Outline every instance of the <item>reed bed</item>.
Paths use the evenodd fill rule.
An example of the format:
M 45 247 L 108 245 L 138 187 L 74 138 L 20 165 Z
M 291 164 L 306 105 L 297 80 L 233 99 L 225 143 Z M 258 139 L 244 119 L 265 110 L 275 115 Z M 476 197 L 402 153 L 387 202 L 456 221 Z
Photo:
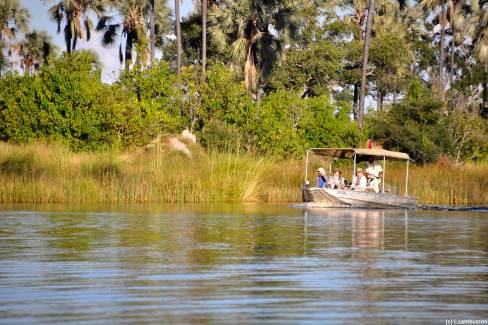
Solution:
M 270 158 L 212 152 L 208 154 L 198 146 L 189 144 L 191 152 L 191 158 L 178 151 L 171 150 L 164 143 L 133 153 L 120 154 L 115 152 L 91 153 L 74 153 L 59 145 L 32 144 L 20 146 L 0 143 L 0 203 L 107 203 L 105 204 L 160 202 L 172 203 L 181 202 L 242 202 L 247 201 L 278 202 L 290 202 L 299 200 L 300 170 L 299 163 L 294 161 L 277 161 Z
M 459 205 L 463 206 L 472 205 L 484 205 L 488 204 L 488 162 L 470 162 L 459 165 L 444 162 L 436 164 L 430 164 L 422 166 L 410 165 L 409 172 L 408 194 L 417 197 L 419 202 L 423 204 L 446 205 Z M 395 191 L 401 194 L 405 194 L 405 169 L 404 164 L 392 164 L 387 170 L 387 178 Z
M 22 146 L 0 143 L 0 203 L 99 203 L 110 204 L 133 203 L 234 202 L 299 202 L 301 198 L 299 187 L 303 180 L 304 162 L 294 160 L 278 160 L 268 157 L 207 152 L 197 145 L 190 145 L 191 157 L 170 149 L 163 143 L 135 152 L 123 153 L 113 152 L 75 153 L 58 144 L 31 144 Z M 488 203 L 488 162 L 480 163 L 469 163 L 459 166 L 444 163 L 421 166 L 410 165 L 409 194 L 417 197 L 421 204 L 479 205 Z M 388 162 L 386 172 L 386 182 L 390 192 L 404 194 L 405 165 Z M 313 182 L 313 171 L 320 162 L 312 161 L 309 172 L 309 179 Z M 344 176 L 350 178 L 348 166 L 343 166 Z

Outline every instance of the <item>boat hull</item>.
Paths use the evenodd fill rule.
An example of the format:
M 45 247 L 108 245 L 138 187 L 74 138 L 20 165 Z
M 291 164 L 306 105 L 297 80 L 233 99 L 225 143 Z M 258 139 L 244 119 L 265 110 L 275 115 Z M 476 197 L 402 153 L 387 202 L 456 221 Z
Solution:
M 314 207 L 322 207 L 326 208 L 331 207 L 368 208 L 381 209 L 402 208 L 413 209 L 417 207 L 416 199 L 408 196 L 401 196 L 385 193 L 364 192 L 347 190 L 307 187 L 302 189 L 302 195 L 303 201 L 307 203 L 307 206 Z

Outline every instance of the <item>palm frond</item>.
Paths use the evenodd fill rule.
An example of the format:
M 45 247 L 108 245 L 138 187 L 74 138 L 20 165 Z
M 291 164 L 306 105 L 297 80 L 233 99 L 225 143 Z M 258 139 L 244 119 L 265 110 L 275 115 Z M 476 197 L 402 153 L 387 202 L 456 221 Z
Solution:
M 107 26 L 106 26 L 104 34 L 103 32 L 102 41 L 102 45 L 104 46 L 108 46 L 114 43 L 116 37 L 117 37 L 120 27 L 118 24 L 112 24 Z
M 86 40 L 89 41 L 91 36 L 91 31 L 93 28 L 93 23 L 90 18 L 87 17 L 84 21 L 85 30 L 86 34 Z
M 111 16 L 101 16 L 98 21 L 97 26 L 96 24 L 95 30 L 98 32 L 102 31 L 107 27 L 107 23 L 108 23 L 114 18 Z

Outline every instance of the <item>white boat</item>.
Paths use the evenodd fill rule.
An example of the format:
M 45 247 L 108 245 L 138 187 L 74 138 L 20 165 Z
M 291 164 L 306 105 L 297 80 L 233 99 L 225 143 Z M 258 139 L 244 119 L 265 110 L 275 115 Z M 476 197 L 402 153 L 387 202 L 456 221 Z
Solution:
M 408 169 L 410 158 L 408 154 L 404 153 L 379 149 L 347 148 L 314 148 L 306 150 L 306 160 L 304 184 L 302 187 L 302 198 L 306 207 L 318 207 L 327 208 L 338 207 L 361 208 L 407 208 L 411 209 L 417 207 L 417 203 L 416 199 L 408 195 Z M 337 189 L 312 187 L 307 179 L 309 158 L 311 154 L 330 157 L 337 159 L 352 159 L 354 163 L 352 176 L 356 174 L 356 166 L 358 162 L 367 160 L 371 157 L 382 160 L 382 185 L 379 193 L 364 191 L 356 191 L 348 189 Z M 405 195 L 396 195 L 385 191 L 386 160 L 397 160 L 406 161 Z

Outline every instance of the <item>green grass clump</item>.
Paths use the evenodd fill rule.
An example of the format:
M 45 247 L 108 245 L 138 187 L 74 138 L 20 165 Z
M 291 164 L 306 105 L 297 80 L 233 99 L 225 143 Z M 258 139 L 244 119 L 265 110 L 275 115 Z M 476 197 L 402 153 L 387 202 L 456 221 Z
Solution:
M 60 145 L 33 144 L 20 146 L 0 143 L 0 203 L 103 203 L 107 204 L 132 203 L 237 202 L 297 202 L 301 201 L 300 186 L 303 181 L 304 161 L 282 160 L 245 154 L 206 152 L 198 145 L 189 144 L 191 157 L 169 148 L 168 142 L 163 141 L 135 152 L 124 153 L 104 152 L 75 153 Z M 472 205 L 488 203 L 488 162 L 468 163 L 457 166 L 446 162 L 421 166 L 410 164 L 409 194 L 418 198 L 420 204 Z M 405 163 L 387 162 L 386 181 L 393 193 L 405 194 Z M 314 183 L 314 169 L 325 162 L 312 160 L 309 167 L 309 180 Z M 350 166 L 344 165 L 342 169 L 344 178 L 350 179 Z
M 300 162 L 292 161 L 281 161 L 249 155 L 238 155 L 213 152 L 207 153 L 197 145 L 190 145 L 191 158 L 179 151 L 171 150 L 163 140 L 162 142 L 151 147 L 130 153 L 118 154 L 111 152 L 74 153 L 58 145 L 33 144 L 20 146 L 0 143 L 0 181 L 3 185 L 0 194 L 0 203 L 125 203 L 166 202 L 170 203 L 185 202 L 242 202 L 246 201 L 283 202 L 299 201 L 300 196 L 299 187 L 302 167 Z

